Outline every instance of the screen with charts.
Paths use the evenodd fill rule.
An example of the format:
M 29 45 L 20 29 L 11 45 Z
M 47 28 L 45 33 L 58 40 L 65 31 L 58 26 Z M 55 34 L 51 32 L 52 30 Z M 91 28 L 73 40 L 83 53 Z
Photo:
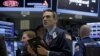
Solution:
M 100 38 L 100 22 L 96 22 L 94 23 L 87 23 L 87 25 L 89 25 L 91 29 L 90 37 L 93 38 Z
M 51 2 L 52 4 L 52 0 L 0 0 L 0 11 L 42 11 L 49 8 L 51 9 L 52 5 Z
M 99 8 L 98 9 L 99 4 L 99 0 L 58 0 L 57 3 L 57 12 L 60 13 L 74 14 L 82 15 L 89 16 L 98 16 L 98 12 Z
M 0 34 L 1 34 L 7 38 L 13 38 L 14 36 L 14 23 L 12 22 L 0 21 Z

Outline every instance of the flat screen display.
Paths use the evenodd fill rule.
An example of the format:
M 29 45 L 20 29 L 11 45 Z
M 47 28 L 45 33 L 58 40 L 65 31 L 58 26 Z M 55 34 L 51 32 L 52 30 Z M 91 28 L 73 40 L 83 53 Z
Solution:
M 98 16 L 98 12 L 99 8 L 98 9 L 99 5 L 99 0 L 58 0 L 57 3 L 57 12 L 60 13 L 74 14 L 82 15 L 89 16 Z
M 14 36 L 14 23 L 12 22 L 0 21 L 0 34 L 1 34 L 7 38 L 13 38 Z
M 96 22 L 94 23 L 87 23 L 87 25 L 89 25 L 91 29 L 90 37 L 93 38 L 100 38 L 100 22 Z
M 52 4 L 52 0 L 0 0 L 0 11 L 42 11 L 46 9 L 50 9 L 49 8 L 51 9 L 52 5 L 51 2 Z

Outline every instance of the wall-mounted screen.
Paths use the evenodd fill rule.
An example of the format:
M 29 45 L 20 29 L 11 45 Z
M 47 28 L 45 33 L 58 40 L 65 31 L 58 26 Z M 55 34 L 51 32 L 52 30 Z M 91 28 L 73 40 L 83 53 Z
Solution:
M 100 22 L 96 22 L 94 23 L 87 23 L 87 25 L 89 25 L 91 29 L 90 37 L 93 38 L 100 38 Z
M 60 13 L 73 14 L 81 15 L 90 16 L 98 16 L 99 4 L 99 0 L 58 0 L 57 3 L 57 12 Z
M 7 38 L 13 38 L 14 36 L 14 23 L 12 22 L 0 21 L 0 34 L 1 34 Z
M 52 7 L 52 0 L 0 0 L 0 11 L 42 11 L 49 8 L 51 9 Z

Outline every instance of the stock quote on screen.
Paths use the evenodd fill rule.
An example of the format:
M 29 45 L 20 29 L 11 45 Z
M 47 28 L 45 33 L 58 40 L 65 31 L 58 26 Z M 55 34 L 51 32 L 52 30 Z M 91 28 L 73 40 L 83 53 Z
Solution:
M 0 0 L 0 7 L 50 7 L 51 0 Z

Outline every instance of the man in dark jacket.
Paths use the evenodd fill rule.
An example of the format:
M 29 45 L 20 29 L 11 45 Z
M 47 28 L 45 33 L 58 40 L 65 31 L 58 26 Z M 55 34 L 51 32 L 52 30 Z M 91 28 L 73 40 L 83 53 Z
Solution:
M 91 38 L 89 37 L 90 35 L 91 30 L 89 26 L 87 25 L 82 25 L 79 31 L 80 39 L 79 37 L 78 42 L 75 46 L 75 55 L 73 56 L 84 56 L 85 48 L 84 49 L 85 45 L 85 44 L 90 43 L 96 42 Z
M 49 9 L 47 11 L 46 9 L 43 13 L 43 25 L 46 30 L 47 30 L 45 36 L 44 37 L 44 41 L 47 47 L 48 48 L 45 48 L 41 46 L 39 46 L 38 50 L 37 48 L 38 54 L 48 56 L 70 56 L 71 54 L 71 52 L 69 51 L 71 51 L 68 45 L 65 35 L 66 34 L 65 31 L 57 27 L 57 23 L 58 19 L 57 21 L 57 16 L 55 12 Z

